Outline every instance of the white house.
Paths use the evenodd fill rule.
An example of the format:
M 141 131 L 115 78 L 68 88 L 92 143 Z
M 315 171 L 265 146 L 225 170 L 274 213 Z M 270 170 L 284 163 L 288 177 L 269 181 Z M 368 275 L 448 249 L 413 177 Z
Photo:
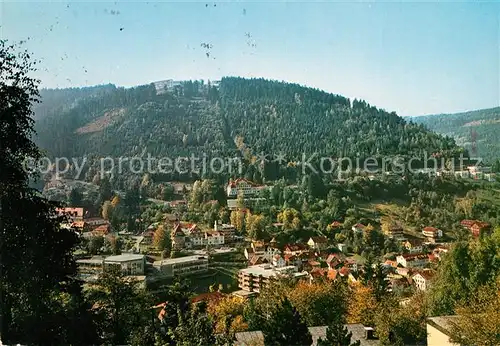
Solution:
M 225 245 L 224 244 L 224 236 L 221 232 L 215 231 L 206 231 L 205 234 L 205 241 L 206 245 L 215 246 Z
M 328 244 L 328 238 L 324 236 L 316 236 L 314 237 L 310 237 L 309 241 L 307 243 L 310 248 L 317 250 L 323 250 L 327 248 Z
M 193 225 L 187 232 L 187 236 L 192 247 L 193 246 L 204 246 L 205 244 L 205 236 L 203 232 L 196 226 L 198 225 Z
M 230 180 L 228 184 L 226 189 L 227 197 L 232 198 L 236 198 L 240 192 L 244 197 L 253 196 L 259 192 L 263 187 L 256 184 L 246 179 L 240 178 L 235 180 Z
M 402 255 L 398 255 L 396 258 L 397 263 L 406 268 L 422 268 L 426 266 L 428 264 L 429 260 L 427 255 L 425 254 L 404 254 Z
M 432 238 L 441 238 L 443 235 L 443 231 L 434 227 L 425 227 L 424 229 L 423 227 L 422 233 L 425 237 Z
M 414 282 L 417 289 L 423 291 L 430 287 L 431 283 L 431 279 L 433 278 L 434 274 L 433 272 L 429 270 L 425 270 L 412 276 L 413 282 Z
M 420 253 L 423 251 L 422 241 L 418 239 L 411 239 L 404 242 L 403 245 L 411 254 L 415 254 Z

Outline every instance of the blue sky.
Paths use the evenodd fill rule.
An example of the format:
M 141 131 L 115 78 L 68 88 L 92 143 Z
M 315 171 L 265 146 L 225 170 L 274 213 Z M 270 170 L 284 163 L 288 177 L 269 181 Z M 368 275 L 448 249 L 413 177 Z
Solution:
M 355 2 L 212 2 L 100 2 L 17 2 L 4 0 L 0 5 L 0 37 L 14 41 L 29 39 L 25 45 L 42 61 L 38 75 L 45 87 L 70 87 L 109 83 L 130 86 L 166 79 L 215 79 L 229 75 L 266 78 L 296 82 L 353 98 L 362 98 L 374 105 L 404 116 L 437 113 L 446 113 L 500 106 L 500 26 L 498 2 Z M 212 44 L 208 58 L 200 43 Z

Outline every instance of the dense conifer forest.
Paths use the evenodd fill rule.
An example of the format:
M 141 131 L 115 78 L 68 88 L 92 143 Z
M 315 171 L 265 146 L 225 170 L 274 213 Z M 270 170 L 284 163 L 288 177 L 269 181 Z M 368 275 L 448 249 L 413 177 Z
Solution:
M 431 115 L 416 117 L 412 118 L 413 121 L 424 125 L 435 132 L 455 138 L 456 142 L 467 149 L 473 154 L 475 145 L 475 154 L 492 164 L 498 160 L 500 147 L 499 133 L 500 123 L 500 107 L 478 110 L 463 113 Z
M 432 153 L 453 154 L 459 150 L 452 139 L 431 133 L 422 126 L 407 122 L 394 113 L 389 113 L 359 100 L 354 100 L 299 85 L 261 79 L 248 79 L 229 77 L 223 79 L 217 87 L 197 81 L 186 81 L 182 85 L 165 92 L 158 93 L 153 84 L 127 89 L 110 85 L 78 89 L 42 90 L 43 103 L 36 108 L 38 143 L 54 156 L 80 156 L 86 154 L 111 155 L 137 155 L 146 152 L 156 155 L 183 155 L 187 153 L 209 152 L 213 154 L 232 154 L 248 147 L 252 153 L 285 153 L 288 160 L 299 160 L 303 153 L 309 155 L 315 153 L 337 157 L 342 156 L 377 155 L 420 155 L 424 152 Z

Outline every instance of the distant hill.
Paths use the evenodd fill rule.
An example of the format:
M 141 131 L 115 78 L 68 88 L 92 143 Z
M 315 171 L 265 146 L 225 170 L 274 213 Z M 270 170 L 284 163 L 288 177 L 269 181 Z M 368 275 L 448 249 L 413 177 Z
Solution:
M 37 143 L 53 156 L 79 157 L 126 156 L 143 155 L 176 157 L 194 155 L 220 156 L 227 157 L 242 156 L 255 171 L 259 162 L 255 162 L 260 153 L 271 155 L 283 154 L 287 162 L 302 160 L 302 154 L 358 157 L 391 155 L 422 156 L 424 152 L 452 156 L 460 152 L 453 139 L 438 135 L 417 124 L 406 122 L 403 118 L 372 106 L 363 101 L 353 100 L 295 84 L 267 80 L 226 77 L 214 85 L 197 81 L 191 81 L 146 85 L 127 89 L 108 85 L 79 91 L 72 89 L 44 91 L 50 95 L 36 111 Z M 285 166 L 280 172 L 275 172 L 266 177 L 271 180 L 284 174 Z M 50 100 L 50 107 L 44 104 Z
M 476 145 L 476 156 L 481 157 L 485 160 L 492 162 L 500 158 L 500 107 L 485 109 L 461 113 L 451 114 L 428 115 L 410 118 L 417 123 L 423 124 L 431 130 L 441 134 L 455 138 L 457 144 L 463 146 L 468 149 L 472 156 L 474 154 L 472 149 L 474 138 Z

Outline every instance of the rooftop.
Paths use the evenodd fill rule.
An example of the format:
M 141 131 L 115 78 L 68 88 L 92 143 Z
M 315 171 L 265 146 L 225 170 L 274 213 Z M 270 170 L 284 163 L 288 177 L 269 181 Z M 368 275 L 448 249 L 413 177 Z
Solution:
M 360 346 L 370 346 L 379 344 L 379 340 L 375 339 L 365 339 L 365 330 L 363 324 L 346 324 L 348 331 L 352 333 L 352 337 L 351 341 L 360 341 Z M 263 345 L 263 335 L 261 331 L 252 331 L 248 332 L 244 332 L 236 333 L 236 338 L 235 345 Z M 313 341 L 312 345 L 315 346 L 319 338 L 325 338 L 327 326 L 320 326 L 316 327 L 308 327 L 309 331 L 312 335 Z
M 254 296 L 258 293 L 254 292 L 250 292 L 245 290 L 239 290 L 232 292 L 231 295 L 242 298 L 245 298 Z
M 456 316 L 443 316 L 431 317 L 427 319 L 427 323 L 434 327 L 443 333 L 447 335 L 451 334 L 450 333 L 449 331 L 451 327 L 452 326 L 450 322 L 451 322 L 456 319 L 457 319 L 458 316 L 454 315 Z
M 248 275 L 268 277 L 273 277 L 279 274 L 283 274 L 289 272 L 296 272 L 297 268 L 294 266 L 287 266 L 279 268 L 275 268 L 268 264 L 264 264 L 258 265 L 248 267 L 239 271 Z
M 418 275 L 422 276 L 425 280 L 429 280 L 433 278 L 435 276 L 435 272 L 431 270 L 426 270 L 419 272 L 412 276 L 415 277 L 417 275 Z
M 167 265 L 180 263 L 196 261 L 201 260 L 208 260 L 207 257 L 203 256 L 196 255 L 194 256 L 190 256 L 175 258 L 169 259 L 165 259 L 158 261 L 154 262 L 154 265 Z
M 102 265 L 104 258 L 92 258 L 90 259 L 82 259 L 76 260 L 76 263 L 81 265 L 82 264 L 89 264 Z
M 105 258 L 105 261 L 108 262 L 125 262 L 138 260 L 142 260 L 146 257 L 144 255 L 138 254 L 120 254 L 122 255 L 110 256 Z

